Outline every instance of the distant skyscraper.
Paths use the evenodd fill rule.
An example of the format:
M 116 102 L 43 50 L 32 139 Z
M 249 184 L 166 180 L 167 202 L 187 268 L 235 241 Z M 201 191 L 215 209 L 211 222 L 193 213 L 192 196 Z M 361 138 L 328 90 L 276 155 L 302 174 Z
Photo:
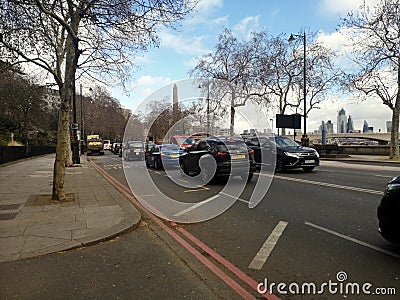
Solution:
M 386 121 L 386 129 L 387 133 L 390 133 L 392 130 L 392 121 Z
M 344 109 L 342 108 L 338 113 L 337 122 L 337 133 L 346 133 L 347 131 L 347 122 L 346 113 Z
M 363 133 L 367 133 L 369 130 L 369 126 L 366 120 L 364 120 L 363 129 Z
M 347 125 L 347 132 L 350 132 L 354 131 L 354 126 L 353 121 L 350 115 L 349 114 Z
M 331 120 L 327 120 L 329 121 L 325 124 L 326 126 L 327 135 L 328 134 L 333 134 L 334 132 L 333 128 L 333 124 Z

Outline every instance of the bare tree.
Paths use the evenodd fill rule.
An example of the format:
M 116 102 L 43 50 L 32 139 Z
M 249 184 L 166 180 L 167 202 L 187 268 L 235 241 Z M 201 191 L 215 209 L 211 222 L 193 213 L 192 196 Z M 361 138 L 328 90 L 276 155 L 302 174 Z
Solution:
M 215 46 L 215 51 L 201 58 L 195 68 L 191 71 L 191 75 L 205 78 L 206 81 L 211 81 L 216 88 L 211 90 L 213 98 L 218 100 L 229 95 L 231 100 L 231 135 L 234 122 L 235 107 L 244 106 L 249 101 L 269 107 L 274 103 L 279 103 L 279 113 L 284 114 L 287 109 L 298 109 L 302 101 L 304 58 L 301 40 L 291 45 L 288 41 L 287 37 L 282 34 L 276 37 L 269 36 L 266 31 L 254 32 L 249 40 L 240 42 L 235 38 L 230 30 L 225 29 L 219 38 L 219 43 Z M 316 108 L 326 97 L 331 88 L 335 84 L 340 72 L 336 70 L 332 62 L 334 55 L 328 48 L 313 40 L 307 47 L 307 59 L 306 93 L 308 97 L 306 117 L 310 110 Z M 216 97 L 215 92 L 219 93 Z
M 123 136 L 128 117 L 124 112 L 119 101 L 111 96 L 111 94 L 104 87 L 96 85 L 94 88 L 90 88 L 90 96 L 83 96 L 77 97 L 77 107 L 81 107 L 81 102 L 82 100 L 83 113 L 78 114 L 77 121 L 78 124 L 82 124 L 87 134 L 99 134 L 104 139 L 109 139 L 113 141 L 121 141 Z
M 400 67 L 400 5 L 399 0 L 383 0 L 372 9 L 366 5 L 365 1 L 360 7 L 358 11 L 349 13 L 347 17 L 342 20 L 344 25 L 349 34 L 348 37 L 352 44 L 354 51 L 352 58 L 355 63 L 356 68 L 352 69 L 346 83 L 348 88 L 359 92 L 365 101 L 374 96 L 378 97 L 384 105 L 388 106 L 392 111 L 392 126 L 390 148 L 390 158 L 395 159 L 399 159 L 399 125 L 400 103 Z
M 302 38 L 289 43 L 287 34 L 281 34 L 268 40 L 268 44 L 266 48 L 268 53 L 260 56 L 260 68 L 268 68 L 264 72 L 268 72 L 271 76 L 260 78 L 264 85 L 268 86 L 270 90 L 268 103 L 279 103 L 279 114 L 285 114 L 288 110 L 295 111 L 301 110 L 301 104 L 304 100 L 303 90 L 304 86 L 304 47 Z M 316 41 L 315 34 L 307 33 L 308 39 L 313 41 L 306 46 L 306 81 L 307 111 L 302 113 L 306 118 L 308 114 L 312 109 L 320 108 L 319 104 L 326 99 L 342 73 L 333 63 L 335 55 L 332 51 L 320 43 Z M 300 34 L 298 36 L 302 37 L 304 35 Z
M 46 71 L 58 85 L 61 99 L 56 157 L 54 167 L 52 199 L 61 201 L 65 199 L 65 171 L 69 142 L 70 103 L 75 90 L 75 80 L 77 73 L 98 78 L 109 79 L 114 75 L 122 79 L 127 77 L 132 65 L 130 55 L 134 55 L 138 51 L 144 51 L 150 46 L 159 44 L 156 33 L 158 25 L 171 26 L 191 11 L 194 5 L 191 0 L 141 0 L 137 1 L 123 0 L 6 0 L 1 1 L 2 9 L 0 13 L 0 56 L 4 57 L 6 61 L 14 64 L 29 63 Z
M 0 71 L 0 117 L 1 121 L 0 128 L 3 131 L 10 131 L 16 134 L 16 138 L 26 144 L 28 136 L 28 130 L 37 130 L 49 128 L 50 119 L 48 116 L 50 110 L 43 96 L 44 88 L 34 83 L 33 79 L 10 70 L 6 71 Z
M 234 136 L 235 107 L 245 106 L 248 101 L 260 102 L 269 92 L 264 85 L 260 85 L 258 79 L 268 75 L 268 73 L 260 74 L 259 71 L 265 70 L 257 68 L 259 55 L 266 52 L 263 50 L 267 36 L 267 32 L 255 33 L 251 33 L 251 38 L 247 41 L 238 41 L 230 29 L 224 29 L 219 36 L 219 41 L 215 47 L 213 52 L 205 55 L 199 59 L 195 68 L 190 71 L 190 76 L 195 77 L 204 78 L 205 83 L 209 82 L 213 83 L 213 87 L 210 91 L 210 101 L 223 105 L 222 101 L 228 97 L 230 101 L 230 134 Z

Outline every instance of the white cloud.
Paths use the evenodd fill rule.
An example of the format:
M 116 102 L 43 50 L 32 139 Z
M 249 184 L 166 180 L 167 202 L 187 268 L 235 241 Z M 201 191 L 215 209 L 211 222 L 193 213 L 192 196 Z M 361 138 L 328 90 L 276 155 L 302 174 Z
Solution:
M 146 88 L 139 90 L 140 95 L 145 96 L 147 96 L 153 93 L 153 90 L 150 88 Z
M 328 34 L 322 31 L 318 34 L 317 41 L 322 43 L 328 48 L 333 50 L 337 55 L 345 55 L 350 50 L 350 44 L 348 38 L 347 38 L 343 28 L 343 30 L 335 32 Z
M 235 35 L 239 38 L 248 39 L 250 36 L 251 32 L 253 32 L 258 31 L 259 27 L 259 16 L 249 16 L 241 20 L 234 26 L 232 30 Z
M 155 86 L 163 86 L 171 82 L 172 81 L 171 78 L 167 77 L 159 76 L 161 77 L 154 77 L 150 75 L 143 75 L 145 76 L 141 76 L 134 84 L 134 88 L 138 89 L 139 88 Z
M 199 13 L 205 15 L 214 12 L 214 11 L 223 7 L 223 0 L 200 0 L 196 7 L 198 12 Z
M 185 37 L 181 35 L 173 34 L 166 31 L 162 31 L 159 35 L 161 39 L 161 46 L 172 49 L 179 54 L 201 55 L 208 51 L 203 46 L 202 42 L 204 38 L 203 36 Z
M 336 1 L 328 0 L 325 0 L 321 1 L 318 8 L 320 13 L 327 16 L 332 16 L 336 17 L 338 15 L 343 16 L 343 17 L 349 12 L 353 10 L 357 10 L 363 2 L 363 0 L 334 0 Z M 366 4 L 371 7 L 375 5 L 381 1 L 379 0 L 366 0 Z
M 223 0 L 200 0 L 196 7 L 194 11 L 191 16 L 184 21 L 185 27 L 192 26 L 197 26 L 200 24 L 206 24 L 211 27 L 222 24 L 228 25 L 228 16 L 216 17 L 214 20 L 212 17 L 218 10 L 222 9 L 223 5 Z

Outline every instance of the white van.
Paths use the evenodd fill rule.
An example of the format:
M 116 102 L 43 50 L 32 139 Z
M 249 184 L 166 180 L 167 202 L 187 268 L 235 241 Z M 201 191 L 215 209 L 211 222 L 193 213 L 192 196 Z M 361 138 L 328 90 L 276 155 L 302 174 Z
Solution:
M 111 141 L 109 140 L 105 140 L 103 141 L 104 145 L 104 150 L 111 150 Z

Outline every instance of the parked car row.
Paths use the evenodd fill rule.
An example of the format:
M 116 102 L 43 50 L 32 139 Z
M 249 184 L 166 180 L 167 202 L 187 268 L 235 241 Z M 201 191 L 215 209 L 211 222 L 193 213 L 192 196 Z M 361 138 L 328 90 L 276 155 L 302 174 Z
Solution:
M 179 140 L 176 136 L 173 144 L 154 145 L 139 141 L 130 141 L 122 144 L 119 151 L 123 160 L 145 160 L 146 166 L 150 168 L 162 169 L 167 165 L 180 167 L 183 174 L 191 176 L 196 176 L 201 175 L 204 181 L 208 181 L 211 172 L 214 179 L 218 177 L 227 177 L 231 174 L 240 176 L 250 181 L 254 173 L 264 163 L 276 162 L 275 167 L 276 172 L 283 172 L 289 169 L 300 168 L 307 172 L 311 172 L 315 167 L 319 165 L 319 156 L 316 150 L 311 148 L 301 146 L 291 139 L 283 136 L 273 136 L 269 137 L 257 137 L 251 138 L 245 141 L 241 138 L 204 137 L 200 139 L 194 139 L 190 138 L 192 143 L 186 143 L 187 138 Z M 215 170 L 207 170 L 207 166 L 215 165 Z M 184 142 L 184 147 L 177 143 Z M 274 155 L 273 160 L 270 154 Z
M 319 155 L 315 149 L 301 146 L 291 139 L 284 136 L 269 136 L 267 137 L 251 137 L 245 141 L 240 138 L 230 138 L 206 137 L 196 141 L 189 145 L 189 143 L 182 147 L 176 143 L 159 145 L 138 141 L 131 141 L 124 143 L 113 143 L 110 150 L 125 160 L 144 160 L 147 168 L 162 169 L 169 167 L 174 167 L 181 170 L 181 173 L 192 177 L 200 176 L 204 183 L 215 179 L 232 175 L 241 177 L 245 180 L 250 181 L 257 168 L 272 161 L 271 154 L 275 156 L 275 172 L 283 172 L 290 169 L 301 168 L 306 172 L 311 172 L 319 163 Z M 383 238 L 393 243 L 400 244 L 400 175 L 391 180 L 387 185 L 377 210 L 377 214 L 379 226 L 379 231 Z M 185 142 L 186 138 L 181 140 Z

